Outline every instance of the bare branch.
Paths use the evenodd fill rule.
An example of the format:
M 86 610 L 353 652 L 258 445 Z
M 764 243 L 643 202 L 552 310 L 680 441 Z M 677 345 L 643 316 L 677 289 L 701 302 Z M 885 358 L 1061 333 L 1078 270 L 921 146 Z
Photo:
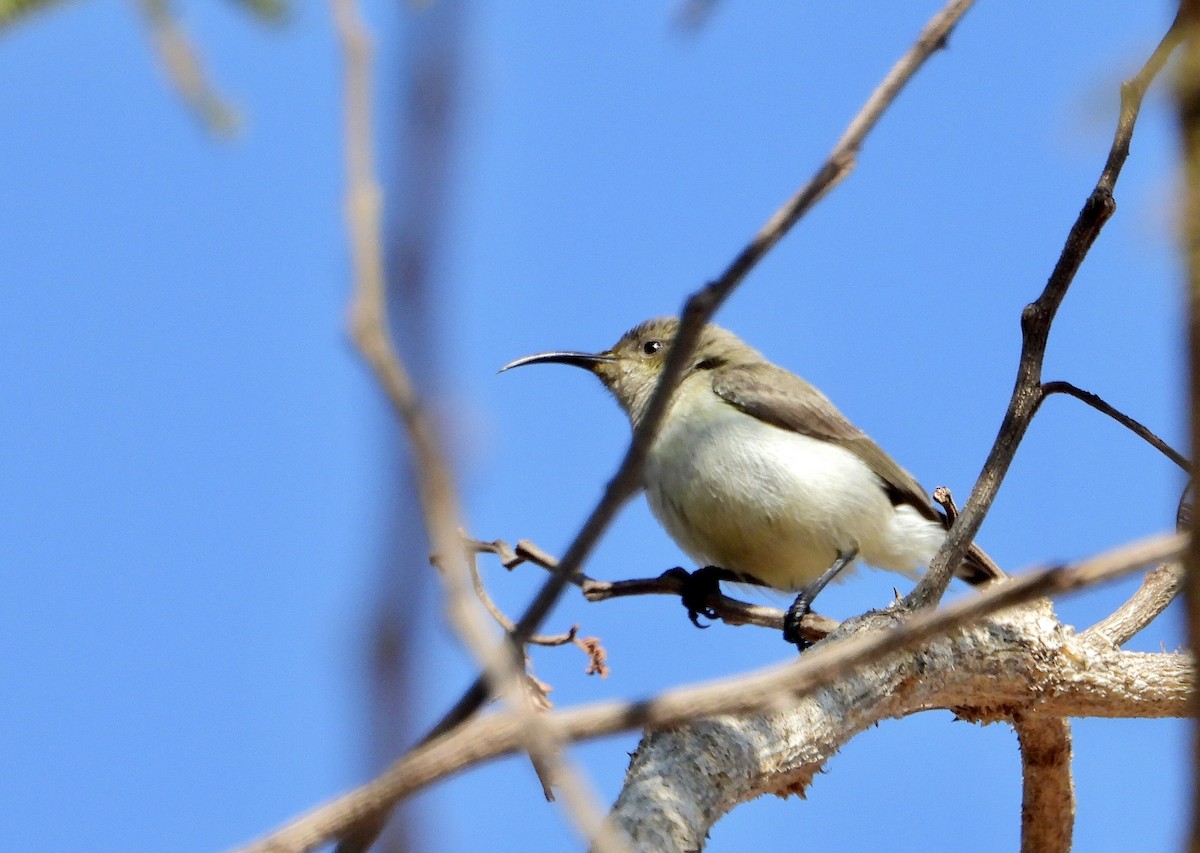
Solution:
M 933 499 L 944 511 L 948 520 L 952 525 L 957 518 L 959 513 L 958 507 L 949 488 L 945 486 L 938 486 L 933 493 Z
M 474 553 L 467 556 L 467 562 L 470 572 L 472 583 L 476 596 L 487 611 L 498 624 L 507 632 L 511 630 L 512 623 L 494 602 L 487 591 L 478 568 L 478 562 Z
M 1184 585 L 1184 575 L 1181 563 L 1176 562 L 1158 566 L 1147 573 L 1140 587 L 1129 599 L 1110 615 L 1083 632 L 1082 637 L 1100 637 L 1115 647 L 1122 646 L 1159 616 L 1178 595 Z
M 1012 723 L 1018 737 L 1022 764 L 1023 786 L 1021 818 L 1021 853 L 1069 853 L 1072 843 L 1075 812 L 1074 788 L 1071 772 L 1072 747 L 1070 725 L 1066 719 L 1035 714 L 1015 714 Z
M 1187 275 L 1187 309 L 1189 349 L 1189 409 L 1192 454 L 1200 448 L 1200 3 L 1195 0 L 1181 0 L 1179 15 L 1186 30 L 1186 40 L 1177 75 L 1177 103 L 1180 133 L 1180 145 L 1186 182 L 1182 226 Z M 1189 648 L 1200 649 L 1200 544 L 1193 542 L 1186 556 L 1185 569 L 1185 594 Z M 1200 785 L 1194 783 L 1200 769 L 1200 738 L 1196 727 L 1200 725 L 1200 696 L 1193 696 L 1189 711 L 1197 719 L 1192 732 L 1192 784 L 1191 821 L 1186 847 L 1191 851 L 1200 851 Z M 1181 498 L 1180 515 L 1191 515 L 1190 508 L 1184 512 L 1185 501 Z
M 1042 384 L 1043 398 L 1058 393 L 1069 395 L 1081 401 L 1115 420 L 1140 437 L 1186 472 L 1191 473 L 1191 464 L 1186 458 L 1142 424 L 1109 404 L 1097 395 L 1079 388 L 1068 382 L 1062 381 L 1054 381 Z
M 1050 329 L 1059 306 L 1092 245 L 1115 208 L 1112 192 L 1129 152 L 1129 145 L 1145 92 L 1182 38 L 1182 27 L 1178 16 L 1141 70 L 1122 85 L 1120 115 L 1107 161 L 1097 182 L 1070 231 L 1058 261 L 1038 299 L 1024 308 L 1021 319 L 1023 341 L 1014 390 L 996 439 L 965 506 L 931 565 L 906 601 L 912 607 L 936 606 L 945 592 L 955 567 L 959 565 L 988 512 L 1026 431 L 1045 394 L 1040 380 Z
M 978 595 L 903 619 L 895 609 L 870 613 L 843 623 L 834 636 L 814 647 L 795 663 L 670 691 L 648 701 L 600 703 L 546 715 L 564 742 L 597 737 L 641 726 L 662 729 L 701 717 L 759 712 L 784 705 L 798 710 L 797 699 L 804 696 L 804 712 L 837 716 L 848 696 L 864 726 L 898 713 L 895 705 L 884 705 L 880 717 L 860 716 L 859 693 L 833 681 L 854 670 L 858 683 L 916 709 L 965 705 L 1003 709 L 998 720 L 1026 706 L 1048 716 L 1179 716 L 1186 711 L 1194 682 L 1190 659 L 1181 655 L 1131 653 L 1080 642 L 1039 610 L 1012 609 L 1016 604 L 1106 581 L 1146 564 L 1170 560 L 1185 549 L 1187 537 L 1175 533 L 1133 543 L 1071 566 L 1038 570 L 994 584 Z M 469 721 L 453 731 L 412 751 L 375 780 L 317 808 L 261 840 L 241 849 L 241 853 L 291 853 L 313 849 L 356 822 L 391 808 L 400 799 L 430 783 L 479 762 L 516 751 L 522 739 L 519 716 L 509 711 Z M 913 670 L 893 665 L 894 679 L 882 678 L 880 661 L 939 636 L 938 679 L 930 674 L 931 651 L 910 662 Z M 997 661 L 1021 661 L 1022 677 L 996 678 Z M 786 738 L 771 745 L 776 758 L 788 755 Z M 838 731 L 847 739 L 859 730 L 838 720 Z M 992 618 L 968 631 L 947 634 L 987 616 Z M 789 784 L 798 783 L 798 769 L 790 768 Z
M 770 219 L 716 280 L 689 296 L 682 310 L 681 323 L 655 391 L 623 459 L 600 500 L 564 554 L 563 560 L 515 625 L 515 636 L 519 641 L 536 630 L 619 510 L 638 490 L 646 454 L 664 416 L 668 399 L 678 383 L 704 324 L 765 255 L 782 239 L 792 226 L 853 169 L 862 142 L 905 85 L 933 53 L 945 44 L 950 32 L 974 0 L 952 0 L 928 22 L 915 43 L 891 69 L 849 125 L 824 164 Z M 482 677 L 477 680 L 427 736 L 427 740 L 445 732 L 475 712 L 489 695 Z
M 345 60 L 345 150 L 348 181 L 346 209 L 355 266 L 355 292 L 351 312 L 351 334 L 408 431 L 413 450 L 418 490 L 433 551 L 440 555 L 450 621 L 484 670 L 484 677 L 493 692 L 503 697 L 521 724 L 521 741 L 546 784 L 561 787 L 569 814 L 598 850 L 620 850 L 620 844 L 611 837 L 591 792 L 562 756 L 560 738 L 533 706 L 517 645 L 492 643 L 470 599 L 467 559 L 460 541 L 458 500 L 444 451 L 391 337 L 386 314 L 381 235 L 382 194 L 374 170 L 371 64 L 372 46 L 354 0 L 329 0 Z M 362 827 L 347 826 L 354 847 L 369 845 L 382 822 L 372 814 Z
M 604 582 L 589 579 L 582 586 L 585 597 L 590 601 L 604 601 L 614 598 L 653 594 L 682 596 L 684 589 L 684 573 L 680 570 L 670 570 L 657 577 Z M 782 631 L 785 612 L 776 608 L 760 605 L 754 605 L 717 593 L 708 596 L 704 603 L 718 618 L 730 625 L 753 625 Z M 800 624 L 801 635 L 812 643 L 826 637 L 839 623 L 835 620 L 810 612 L 804 616 Z
M 496 543 L 485 543 L 470 541 L 468 546 L 473 546 L 467 560 L 473 589 L 477 598 L 496 623 L 507 633 L 511 633 L 514 626 L 512 621 L 496 604 L 487 591 L 478 567 L 478 563 L 475 554 L 481 551 L 491 551 L 495 545 L 504 545 L 498 539 Z M 559 634 L 549 635 L 538 634 L 531 637 L 525 642 L 531 645 L 550 646 L 560 646 L 575 641 L 579 625 L 574 625 L 567 631 Z
M 466 545 L 469 549 L 477 553 L 491 553 L 497 556 L 504 567 L 511 570 L 526 561 L 527 557 L 519 556 L 508 543 L 499 539 L 487 542 L 464 537 Z
M 179 94 L 207 129 L 219 135 L 230 135 L 238 129 L 239 121 L 236 111 L 224 100 L 212 85 L 197 51 L 180 26 L 168 0 L 139 0 L 150 27 L 152 38 L 167 76 Z
M 598 581 L 578 571 L 570 581 L 580 587 L 586 599 L 592 603 L 616 598 L 644 595 L 683 595 L 684 579 L 678 569 L 665 572 L 657 577 L 632 579 L 617 581 Z M 706 599 L 705 606 L 724 622 L 733 626 L 752 625 L 778 630 L 782 630 L 784 612 L 776 608 L 751 604 L 717 593 Z M 514 550 L 501 540 L 490 542 L 469 540 L 470 546 L 478 551 L 497 554 L 506 567 L 513 568 L 527 561 L 552 571 L 559 565 L 559 561 L 532 542 L 520 540 Z M 804 616 L 799 628 L 803 637 L 811 642 L 820 641 L 840 624 L 835 620 L 810 612 Z
M 516 546 L 516 554 L 520 557 L 547 569 L 557 569 L 559 561 L 529 540 L 519 540 Z M 581 572 L 569 579 L 571 583 L 580 584 L 580 578 L 587 578 Z
M 640 744 L 613 815 L 619 827 L 631 835 L 635 849 L 649 851 L 700 850 L 711 825 L 732 807 L 764 793 L 801 794 L 840 747 L 860 731 L 884 720 L 943 706 L 942 687 L 955 692 L 1022 684 L 1017 692 L 1031 691 L 1018 701 L 1023 707 L 1038 688 L 1056 692 L 1060 677 L 1006 665 L 1020 660 L 1026 662 L 1056 643 L 1051 636 L 1043 646 L 1033 625 L 1045 619 L 1046 608 L 1033 607 L 1018 614 L 1011 611 L 965 633 L 940 640 L 905 657 L 883 661 L 776 712 L 744 716 L 724 715 L 691 722 L 676 729 L 651 731 Z M 1170 656 L 1163 655 L 1153 662 L 1131 662 L 1140 676 L 1155 677 Z

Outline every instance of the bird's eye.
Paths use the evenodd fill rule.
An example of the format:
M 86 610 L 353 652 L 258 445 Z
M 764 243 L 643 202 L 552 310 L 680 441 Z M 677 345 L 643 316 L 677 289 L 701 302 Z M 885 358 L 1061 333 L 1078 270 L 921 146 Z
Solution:
M 662 345 L 661 341 L 655 340 L 649 340 L 642 344 L 642 352 L 648 356 L 655 354 L 661 349 Z

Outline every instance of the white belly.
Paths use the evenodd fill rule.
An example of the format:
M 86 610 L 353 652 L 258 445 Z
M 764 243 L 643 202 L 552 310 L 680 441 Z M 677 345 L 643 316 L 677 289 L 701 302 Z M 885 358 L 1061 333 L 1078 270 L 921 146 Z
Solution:
M 646 494 L 652 511 L 681 548 L 700 565 L 714 565 L 752 577 L 772 587 L 793 590 L 805 586 L 833 563 L 839 552 L 857 550 L 865 563 L 908 574 L 927 563 L 944 539 L 944 530 L 908 506 L 893 507 L 875 473 L 857 455 L 836 445 L 766 424 L 740 411 L 706 390 L 675 406 L 650 451 L 645 471 Z

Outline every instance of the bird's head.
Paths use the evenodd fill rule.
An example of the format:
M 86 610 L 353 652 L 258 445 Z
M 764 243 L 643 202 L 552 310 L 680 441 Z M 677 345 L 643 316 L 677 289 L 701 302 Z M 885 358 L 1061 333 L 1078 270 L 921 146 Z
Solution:
M 501 371 L 530 364 L 555 363 L 572 365 L 592 372 L 614 396 L 636 427 L 644 414 L 677 333 L 680 321 L 674 317 L 659 317 L 648 320 L 629 330 L 610 349 L 597 353 L 566 351 L 550 351 L 519 358 L 502 367 Z M 683 389 L 691 377 L 723 366 L 762 358 L 759 354 L 731 333 L 710 323 L 702 331 L 697 345 L 681 380 L 679 389 Z

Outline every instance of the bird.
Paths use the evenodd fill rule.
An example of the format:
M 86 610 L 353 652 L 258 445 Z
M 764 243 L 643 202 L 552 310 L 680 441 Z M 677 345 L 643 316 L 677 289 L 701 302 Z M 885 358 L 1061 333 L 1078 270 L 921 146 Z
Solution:
M 798 626 L 819 592 L 855 561 L 911 577 L 929 563 L 945 539 L 949 522 L 913 477 L 840 412 L 822 392 L 801 377 L 773 363 L 728 330 L 709 323 L 702 330 L 647 453 L 641 482 L 651 511 L 678 546 L 701 568 L 689 574 L 682 598 L 694 625 L 700 616 L 716 617 L 704 603 L 724 579 L 798 593 L 784 621 L 784 638 L 804 649 Z M 501 372 L 530 364 L 561 363 L 591 371 L 615 398 L 635 429 L 643 420 L 680 324 L 671 316 L 650 319 L 625 332 L 613 347 L 602 352 L 548 351 L 519 358 L 501 367 Z M 976 586 L 1003 576 L 1001 569 L 973 542 L 955 573 Z

